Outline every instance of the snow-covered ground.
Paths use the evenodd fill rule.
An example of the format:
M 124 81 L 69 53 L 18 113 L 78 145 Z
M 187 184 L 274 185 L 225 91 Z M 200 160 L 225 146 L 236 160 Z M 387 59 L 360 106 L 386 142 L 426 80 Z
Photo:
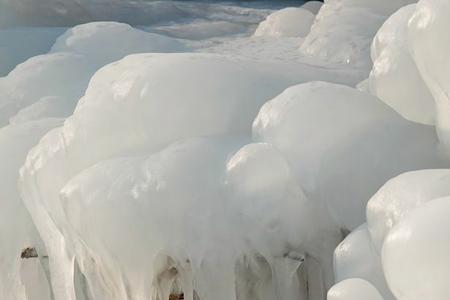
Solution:
M 217 300 L 450 300 L 450 60 L 450 4 L 449 0 L 328 0 L 324 2 L 274 1 L 0 0 L 0 300 L 169 300 L 183 295 L 184 299 Z

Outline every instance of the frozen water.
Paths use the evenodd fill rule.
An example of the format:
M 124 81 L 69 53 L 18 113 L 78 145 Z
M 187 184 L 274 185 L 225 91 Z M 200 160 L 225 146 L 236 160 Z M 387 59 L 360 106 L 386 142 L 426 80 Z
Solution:
M 381 256 L 372 241 L 367 224 L 363 224 L 348 235 L 345 239 L 336 249 L 334 255 L 334 263 L 335 277 L 336 283 L 347 279 L 358 278 L 366 280 L 372 284 L 380 293 L 383 297 L 384 300 L 395 299 L 389 289 L 385 279 L 381 261 Z
M 309 1 L 307 2 L 301 6 L 302 8 L 307 10 L 311 12 L 316 16 L 323 4 L 323 2 L 319 1 Z
M 82 94 L 92 74 L 95 69 L 84 56 L 65 52 L 61 52 L 33 57 L 18 66 L 6 77 L 0 78 L 0 91 L 2 92 L 0 98 L 0 126 L 7 124 L 10 118 L 16 114 L 21 109 L 36 102 L 45 97 L 57 97 L 63 100 L 70 107 Z
M 293 167 L 293 171 L 310 199 L 327 203 L 331 214 L 339 226 L 352 230 L 364 222 L 366 204 L 371 195 L 388 179 L 405 171 L 442 165 L 443 163 L 436 146 L 437 141 L 433 128 L 406 121 L 378 99 L 350 87 L 322 82 L 313 82 L 291 87 L 263 106 L 253 125 L 253 134 L 256 140 L 274 144 L 284 154 Z
M 333 286 L 328 293 L 327 300 L 358 300 L 362 299 L 371 300 L 383 300 L 382 296 L 379 293 L 370 283 L 362 279 L 356 278 L 345 280 Z
M 130 54 L 137 53 L 147 53 L 152 52 L 156 53 L 177 52 L 184 52 L 188 50 L 182 43 L 174 39 L 159 35 L 142 31 L 134 28 L 127 24 L 112 22 L 95 22 L 77 26 L 66 31 L 66 33 L 59 37 L 50 52 L 69 52 L 86 56 L 96 64 L 102 66 L 106 64 L 120 59 Z M 116 41 L 120 36 L 120 42 Z
M 262 22 L 258 26 L 254 34 L 256 36 L 292 37 L 305 37 L 309 32 L 315 17 L 315 15 L 309 11 L 300 7 L 301 8 L 286 8 L 271 14 Z
M 449 128 L 447 51 L 450 7 L 446 0 L 363 0 L 329 0 L 325 2 L 296 3 L 256 1 L 248 2 L 89 0 L 72 1 L 50 0 L 0 0 L 0 27 L 19 25 L 75 26 L 56 39 L 62 28 L 9 28 L 0 30 L 0 89 L 0 243 L 0 299 L 14 300 L 166 300 L 182 294 L 188 300 L 308 300 L 341 299 L 400 300 L 447 299 L 448 220 L 449 173 Z M 28 46 L 22 41 L 32 36 Z
M 7 76 L 0 79 L 0 90 L 2 94 L 0 98 L 0 126 L 6 124 L 20 109 L 20 116 L 13 118 L 13 122 L 20 120 L 35 119 L 37 115 L 41 117 L 65 117 L 72 112 L 78 100 L 84 93 L 90 79 L 97 69 L 107 64 L 120 59 L 129 54 L 145 52 L 170 52 L 187 50 L 181 43 L 174 39 L 138 30 L 125 24 L 110 22 L 97 22 L 80 25 L 68 30 L 65 34 L 58 38 L 50 53 L 34 57 L 19 65 Z M 116 40 L 116 36 L 122 36 L 122 41 L 119 48 Z M 26 107 L 33 104 L 32 108 Z
M 19 174 L 18 171 L 31 147 L 49 130 L 61 124 L 62 120 L 52 119 L 20 125 L 12 125 L 0 129 L 0 157 L 2 164 L 0 171 L 0 243 L 1 247 L 0 256 L 0 298 L 5 299 L 32 299 L 27 297 L 27 287 L 34 291 L 33 285 L 21 273 L 21 266 L 28 265 L 31 263 L 20 259 L 20 254 L 22 250 L 28 247 L 38 247 L 41 242 L 39 237 L 20 197 L 17 186 L 17 182 Z M 42 273 L 35 276 L 28 276 L 35 280 L 39 278 L 44 282 L 39 288 L 43 289 L 47 286 L 46 277 L 42 277 Z M 33 263 L 36 270 L 42 269 L 39 260 Z M 47 298 L 38 298 L 44 300 L 51 300 Z
M 447 184 L 450 179 L 450 170 L 444 169 L 438 170 L 422 170 L 406 173 L 392 179 L 385 184 L 370 200 L 367 207 L 367 219 L 372 239 L 378 250 L 380 250 L 386 237 L 392 228 L 402 219 L 417 207 L 436 198 L 450 196 L 450 186 Z
M 6 76 L 15 66 L 33 56 L 39 55 L 48 52 L 58 36 L 64 32 L 65 28 L 20 28 L 0 29 L 0 76 Z
M 408 299 L 415 300 L 429 298 L 440 300 L 448 299 L 450 295 L 450 287 L 447 280 L 449 275 L 450 258 L 448 254 L 450 250 L 449 230 L 450 224 L 448 216 L 450 212 L 450 201 L 448 197 L 434 200 L 424 204 L 413 211 L 396 225 L 388 235 L 384 244 L 382 252 L 383 265 L 388 283 L 397 299 Z
M 449 78 L 450 62 L 445 58 L 450 49 L 450 37 L 443 33 L 450 27 L 450 2 L 443 0 L 423 0 L 418 3 L 416 11 L 409 22 L 409 44 L 415 61 L 422 77 L 429 89 L 435 100 L 436 106 L 436 120 L 437 132 L 444 147 L 448 152 L 450 145 L 450 120 L 448 113 L 450 109 L 449 104 L 449 99 L 450 83 Z
M 56 298 L 74 299 L 73 277 L 68 273 L 62 274 L 67 268 L 72 268 L 72 256 L 79 246 L 72 230 L 74 220 L 67 223 L 66 217 L 73 209 L 64 209 L 59 198 L 60 191 L 74 175 L 105 159 L 154 153 L 175 141 L 190 137 L 234 133 L 250 134 L 251 124 L 261 105 L 291 83 L 291 79 L 287 79 L 275 73 L 267 73 L 256 64 L 233 61 L 217 55 L 201 54 L 142 54 L 130 56 L 98 71 L 92 79 L 84 97 L 80 101 L 74 113 L 65 123 L 64 127 L 48 133 L 31 153 L 22 174 L 23 195 L 52 258 L 51 267 L 53 274 L 61 274 L 53 282 Z M 199 171 L 198 166 L 182 172 L 176 171 L 181 167 L 174 160 L 172 173 L 180 180 L 187 178 L 188 172 Z M 131 282 L 117 283 L 118 291 L 105 291 L 99 294 L 122 299 L 124 291 L 119 286 L 129 286 Z M 205 165 L 205 177 L 209 175 L 215 178 L 209 170 L 205 155 L 199 155 L 198 145 L 189 156 L 196 157 Z M 85 261 L 86 257 L 77 253 L 77 261 L 85 274 L 92 268 L 100 268 Z M 140 285 L 138 280 L 131 292 L 140 294 L 133 297 L 148 296 L 148 287 Z M 200 181 L 202 189 L 209 185 L 202 179 L 189 175 L 193 180 Z M 169 152 L 177 157 L 181 147 L 174 147 Z M 186 181 L 186 188 L 192 189 L 194 201 L 196 188 Z M 89 285 L 102 290 L 98 285 L 105 284 L 96 280 Z M 98 272 L 108 272 L 111 266 L 107 265 Z M 130 227 L 136 219 L 130 211 Z M 159 165 L 159 156 L 165 157 L 165 152 L 153 159 Z M 216 148 L 223 148 L 229 143 L 221 142 Z M 140 167 L 142 160 L 137 158 L 135 166 Z M 188 193 L 174 188 L 173 193 Z M 130 273 L 138 272 L 130 265 Z M 212 199 L 216 196 L 205 195 L 206 199 Z M 192 230 L 202 230 L 200 224 Z M 53 223 L 48 221 L 48 215 L 52 216 Z M 187 163 L 192 159 L 179 159 Z M 125 212 L 123 207 L 116 212 Z M 223 297 L 230 294 L 230 288 Z M 111 176 L 117 173 L 111 170 Z M 140 257 L 134 252 L 133 257 Z M 190 76 L 194 72 L 198 76 Z M 175 62 L 177 69 L 172 67 Z
M 411 56 L 408 43 L 408 22 L 410 18 L 415 11 L 417 5 L 410 5 L 404 7 L 391 16 L 381 28 L 378 32 L 373 42 L 372 49 L 372 58 L 374 62 L 374 66 L 369 78 L 370 92 L 378 97 L 407 119 L 421 123 L 433 125 L 436 112 L 434 100 L 417 69 L 417 68 Z
M 361 67 L 369 70 L 371 64 L 369 58 L 370 46 L 373 38 L 379 28 L 388 17 L 398 9 L 405 5 L 417 2 L 414 0 L 399 0 L 389 1 L 367 0 L 363 1 L 357 0 L 328 0 L 320 10 L 310 33 L 301 47 L 301 52 L 306 55 L 329 62 L 350 64 Z

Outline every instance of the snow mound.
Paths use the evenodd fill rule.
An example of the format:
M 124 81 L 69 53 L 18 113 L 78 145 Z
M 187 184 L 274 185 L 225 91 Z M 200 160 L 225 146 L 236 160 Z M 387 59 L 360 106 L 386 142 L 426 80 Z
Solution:
M 285 37 L 305 37 L 309 32 L 316 16 L 307 9 L 290 7 L 280 10 L 269 15 L 264 21 L 260 23 L 253 36 L 262 36 Z
M 406 171 L 443 165 L 443 161 L 439 156 L 436 146 L 437 140 L 433 128 L 406 121 L 383 103 L 373 96 L 345 86 L 320 82 L 312 82 L 291 87 L 263 106 L 253 125 L 253 134 L 256 141 L 271 143 L 279 149 L 290 163 L 294 173 L 308 197 L 314 200 L 326 202 L 330 212 L 340 226 L 352 230 L 364 222 L 366 202 L 389 178 Z
M 374 66 L 369 78 L 370 92 L 374 95 L 378 97 L 404 117 L 409 120 L 425 124 L 433 125 L 436 112 L 434 100 L 423 80 L 411 56 L 408 43 L 408 21 L 415 11 L 417 5 L 410 5 L 402 8 L 390 17 L 378 32 L 373 42 L 372 49 L 372 57 Z
M 378 250 L 380 250 L 386 237 L 394 226 L 413 210 L 423 204 L 437 198 L 450 196 L 450 187 L 448 183 L 450 179 L 450 170 L 442 169 L 440 170 L 424 170 L 409 172 L 401 175 L 388 181 L 369 201 L 367 207 L 367 219 L 372 239 Z
M 337 284 L 330 289 L 328 293 L 327 300 L 358 300 L 362 299 L 371 300 L 383 300 L 382 296 L 379 293 L 370 283 L 362 279 L 356 278 L 345 280 Z
M 384 300 L 395 300 L 387 285 L 382 267 L 381 257 L 372 242 L 368 229 L 367 224 L 363 224 L 348 235 L 345 239 L 336 249 L 334 255 L 334 260 L 335 280 L 338 282 L 348 279 L 355 278 L 360 278 L 368 281 L 378 290 L 383 297 Z
M 398 223 L 391 231 L 387 237 L 382 250 L 383 264 L 389 286 L 396 297 L 400 299 L 422 299 L 427 298 L 439 300 L 449 299 L 450 295 L 450 288 L 448 284 L 450 261 L 450 234 L 450 221 L 448 217 L 450 213 L 450 197 L 433 200 L 424 204 L 412 212 Z
M 136 29 L 127 24 L 112 22 L 94 22 L 76 26 L 66 31 L 66 33 L 59 37 L 50 52 L 69 52 L 86 56 L 97 64 L 102 65 L 118 60 L 130 54 L 139 53 L 156 53 L 179 52 L 186 52 L 187 50 L 180 42 L 174 39 L 160 35 L 146 32 Z

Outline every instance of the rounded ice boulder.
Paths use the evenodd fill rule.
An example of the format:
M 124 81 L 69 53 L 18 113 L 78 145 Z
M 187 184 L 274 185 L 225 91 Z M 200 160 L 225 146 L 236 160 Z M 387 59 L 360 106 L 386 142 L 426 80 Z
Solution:
M 384 300 L 375 287 L 368 282 L 362 279 L 356 278 L 352 278 L 340 282 L 334 286 L 328 291 L 327 300 L 359 300 L 363 299 L 368 300 Z
M 450 170 L 446 169 L 436 169 L 434 170 L 423 170 L 408 172 L 400 175 L 388 181 L 368 202 L 366 214 L 370 233 L 374 244 L 379 252 L 380 251 L 386 237 L 394 226 L 416 208 L 434 199 L 442 197 L 450 196 Z
M 422 168 L 442 166 L 442 160 L 436 147 L 437 141 L 434 128 L 410 122 L 404 119 L 378 99 L 368 94 L 346 86 L 320 82 L 312 82 L 291 87 L 263 106 L 253 125 L 253 134 L 255 141 L 271 143 L 283 153 L 308 197 L 327 203 L 330 213 L 341 227 L 352 230 L 364 222 L 366 203 L 371 196 L 390 178 L 406 171 Z
M 334 255 L 334 261 L 335 279 L 337 282 L 353 278 L 360 278 L 366 280 L 376 287 L 385 300 L 395 300 L 387 285 L 381 263 L 381 256 L 375 248 L 373 244 L 366 224 L 363 224 L 348 235 L 345 239 L 336 249 Z
M 374 39 L 372 46 L 372 57 L 374 64 L 373 68 L 370 74 L 369 81 L 370 92 L 374 95 L 378 97 L 404 117 L 409 120 L 425 124 L 434 125 L 436 110 L 434 100 L 428 88 L 424 82 L 411 55 L 408 42 L 408 21 L 414 13 L 416 8 L 415 4 L 402 8 L 391 16 L 384 24 L 378 32 Z
M 395 296 L 399 299 L 417 300 L 422 299 L 445 300 L 450 298 L 450 287 L 449 283 L 450 273 L 450 198 L 446 197 L 431 201 L 417 208 L 395 226 L 388 235 L 382 249 L 382 261 L 388 283 Z

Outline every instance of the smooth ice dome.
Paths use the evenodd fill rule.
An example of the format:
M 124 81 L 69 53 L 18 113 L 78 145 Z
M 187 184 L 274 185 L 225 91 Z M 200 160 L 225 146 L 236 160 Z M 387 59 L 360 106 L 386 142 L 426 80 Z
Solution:
M 301 8 L 286 8 L 271 14 L 264 21 L 260 23 L 253 36 L 262 36 L 285 37 L 305 37 L 309 32 L 315 17 L 313 13 L 306 9 Z
M 421 76 L 411 55 L 408 42 L 408 22 L 415 11 L 417 5 L 413 4 L 402 8 L 392 15 L 384 24 L 376 35 L 372 45 L 372 57 L 374 65 L 369 78 L 369 88 L 371 93 L 382 100 L 407 119 L 420 123 L 433 125 L 435 120 L 436 110 L 434 100 L 430 93 Z
M 327 203 L 330 213 L 341 227 L 353 230 L 365 221 L 365 207 L 368 200 L 389 178 L 409 170 L 441 165 L 442 161 L 436 148 L 437 140 L 433 128 L 406 121 L 377 98 L 349 87 L 321 82 L 312 82 L 291 87 L 263 106 L 253 125 L 253 134 L 255 141 L 270 143 L 277 147 L 286 158 L 292 167 L 293 172 L 309 198 Z
M 370 300 L 383 300 L 382 296 L 379 293 L 370 283 L 364 280 L 357 278 L 345 280 L 337 284 L 330 289 L 328 293 L 327 300 L 359 300 L 363 299 Z
M 334 262 L 335 280 L 338 282 L 348 279 L 355 278 L 360 278 L 368 281 L 378 290 L 383 297 L 384 300 L 395 299 L 389 289 L 385 279 L 381 261 L 381 257 L 375 246 L 372 242 L 370 234 L 368 230 L 367 224 L 363 224 L 348 235 L 342 243 L 338 245 L 334 253 Z
M 130 54 L 139 53 L 152 53 L 185 52 L 187 49 L 180 42 L 174 39 L 160 35 L 146 32 L 136 29 L 127 24 L 112 22 L 95 22 L 76 26 L 70 29 L 64 34 L 58 38 L 51 51 L 54 52 L 70 52 L 87 56 L 97 64 L 101 65 L 118 60 Z
M 428 87 L 435 100 L 436 106 L 436 125 L 438 134 L 442 144 L 448 152 L 450 148 L 450 118 L 448 113 L 450 110 L 450 82 L 449 78 L 450 74 L 450 62 L 446 57 L 450 50 L 450 36 L 445 34 L 450 26 L 450 2 L 445 0 L 422 0 L 417 5 L 416 11 L 410 20 L 408 33 L 409 37 L 409 45 L 413 54 L 413 58 L 423 79 Z
M 417 2 L 414 0 L 399 0 L 389 1 L 367 0 L 362 1 L 358 0 L 328 0 L 321 8 L 312 27 L 310 32 L 301 46 L 300 50 L 304 55 L 330 63 L 344 63 L 370 70 L 371 64 L 369 57 L 371 43 L 374 36 L 379 28 L 388 17 L 398 9 L 405 5 Z
M 383 267 L 390 287 L 395 296 L 399 299 L 417 300 L 422 299 L 434 299 L 439 300 L 450 299 L 450 287 L 448 283 L 450 264 L 450 237 L 449 233 L 450 229 L 450 197 L 436 199 L 424 204 L 412 212 L 397 224 L 391 231 L 387 237 L 382 250 Z
M 81 25 L 70 29 L 57 40 L 50 53 L 34 57 L 19 65 L 7 76 L 0 79 L 0 90 L 2 94 L 0 98 L 0 125 L 5 125 L 10 118 L 14 123 L 38 118 L 55 117 L 65 117 L 71 114 L 79 98 L 83 95 L 92 76 L 96 70 L 107 64 L 120 59 L 129 54 L 144 52 L 164 52 L 183 51 L 187 49 L 177 40 L 162 36 L 137 30 L 125 24 L 110 22 L 98 22 Z M 118 35 L 123 39 L 121 43 L 117 43 Z M 18 112 L 20 116 L 14 117 Z
M 405 173 L 390 180 L 369 200 L 367 207 L 367 220 L 372 239 L 377 249 L 380 250 L 383 244 L 385 238 L 393 227 L 413 210 L 425 203 L 440 197 L 450 196 L 450 186 L 448 183 L 450 179 L 450 170 L 443 169 L 437 170 L 422 170 Z
M 53 53 L 34 57 L 19 65 L 6 77 L 0 78 L 0 126 L 8 123 L 9 119 L 13 116 L 21 109 L 36 102 L 45 97 L 57 97 L 63 100 L 68 106 L 73 108 L 73 104 L 83 93 L 92 74 L 95 69 L 84 56 L 70 53 Z
M 82 142 L 78 138 L 87 139 L 96 143 L 117 143 L 117 137 L 121 136 L 123 148 L 127 148 L 145 144 L 153 150 L 179 139 L 189 137 L 216 134 L 249 132 L 254 118 L 263 103 L 277 94 L 290 84 L 292 80 L 262 70 L 255 64 L 230 60 L 222 56 L 205 54 L 140 54 L 129 56 L 119 62 L 106 66 L 94 75 L 84 96 L 77 107 L 75 113 L 67 122 L 66 129 L 72 143 Z M 88 135 L 77 135 L 88 129 L 92 133 Z M 109 136 L 114 126 L 115 137 Z

